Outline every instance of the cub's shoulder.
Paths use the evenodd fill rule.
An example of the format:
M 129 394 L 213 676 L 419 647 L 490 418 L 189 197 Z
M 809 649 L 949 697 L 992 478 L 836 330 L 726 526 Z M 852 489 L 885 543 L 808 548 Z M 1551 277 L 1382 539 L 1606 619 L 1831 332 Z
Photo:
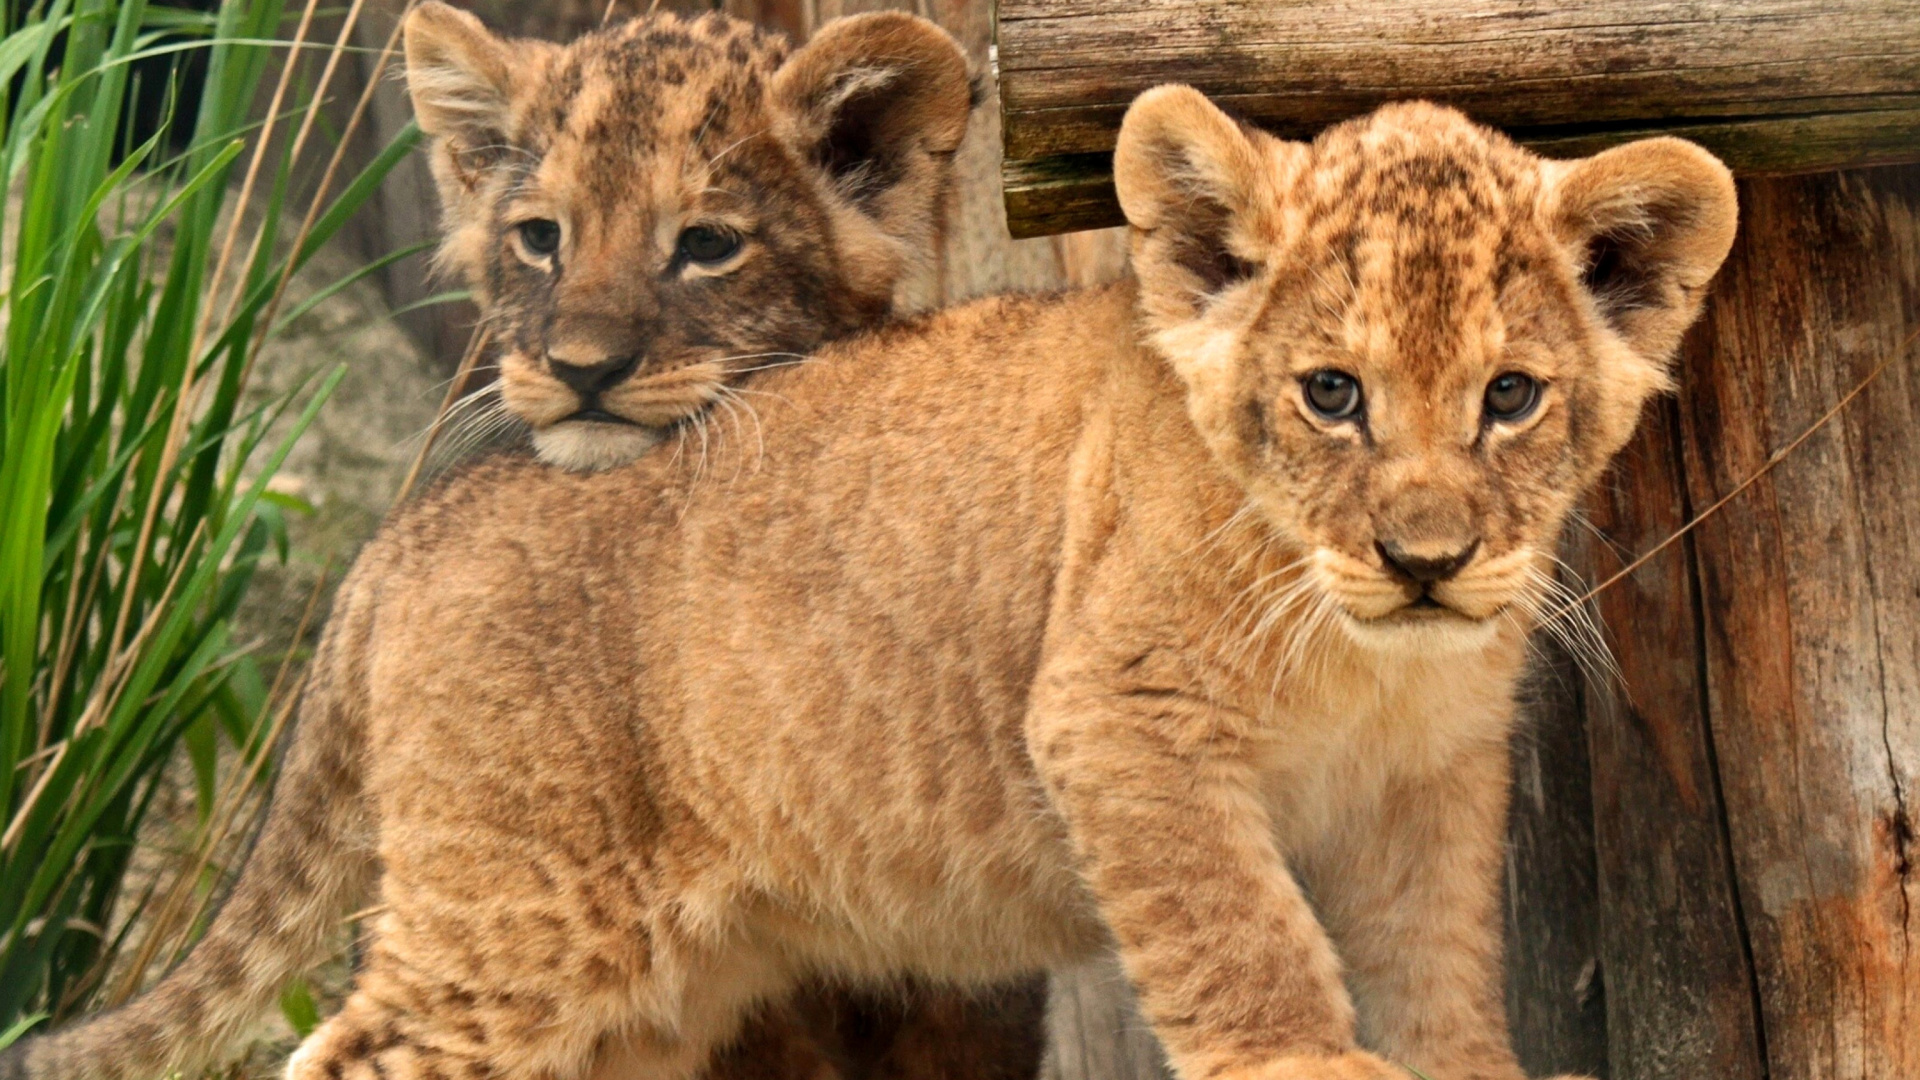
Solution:
M 843 355 L 851 359 L 883 352 L 924 350 L 952 360 L 974 355 L 986 360 L 1031 351 L 1057 341 L 1098 343 L 1108 331 L 1124 331 L 1131 325 L 1132 283 L 1123 281 L 1095 287 L 994 295 L 907 317 L 851 336 L 824 348 L 823 355 Z
M 541 463 L 523 451 L 502 451 L 458 465 L 393 510 L 358 560 L 365 567 L 378 565 L 382 573 L 410 575 L 476 560 L 498 559 L 505 549 L 553 549 L 553 538 L 572 535 L 580 526 L 578 510 L 604 496 L 575 489 L 607 480 L 594 474 L 572 474 Z

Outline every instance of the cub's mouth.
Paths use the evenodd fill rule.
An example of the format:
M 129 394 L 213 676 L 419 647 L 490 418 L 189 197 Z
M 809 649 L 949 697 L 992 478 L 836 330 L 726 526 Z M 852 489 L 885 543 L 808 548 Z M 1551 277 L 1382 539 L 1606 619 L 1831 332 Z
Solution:
M 1451 621 L 1466 623 L 1477 623 L 1483 619 L 1467 613 L 1439 599 L 1430 592 L 1423 591 L 1417 597 L 1395 609 L 1368 621 L 1385 626 L 1400 624 L 1429 623 Z
M 587 407 L 561 418 L 558 423 L 580 422 L 645 427 L 640 422 L 618 415 L 598 407 Z

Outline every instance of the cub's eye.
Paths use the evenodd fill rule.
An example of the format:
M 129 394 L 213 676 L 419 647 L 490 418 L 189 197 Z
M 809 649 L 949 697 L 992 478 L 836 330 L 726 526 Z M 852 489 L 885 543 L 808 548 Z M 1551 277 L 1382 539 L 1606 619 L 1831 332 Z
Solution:
M 1541 387 L 1539 382 L 1529 375 L 1517 372 L 1507 372 L 1497 376 L 1488 384 L 1484 398 L 1485 414 L 1489 419 L 1502 422 L 1516 422 L 1529 416 L 1539 403 Z
M 696 225 L 683 230 L 678 240 L 678 255 L 685 261 L 704 264 L 713 264 L 725 261 L 739 250 L 742 241 L 739 235 L 728 230 L 710 226 Z
M 1364 400 L 1359 379 L 1345 372 L 1329 369 L 1311 372 L 1303 380 L 1303 390 L 1307 403 L 1316 414 L 1328 420 L 1346 420 L 1356 418 L 1361 411 Z
M 547 219 L 531 219 L 518 224 L 517 230 L 524 245 L 529 253 L 537 257 L 550 256 L 558 250 L 561 240 L 561 227 L 557 222 Z

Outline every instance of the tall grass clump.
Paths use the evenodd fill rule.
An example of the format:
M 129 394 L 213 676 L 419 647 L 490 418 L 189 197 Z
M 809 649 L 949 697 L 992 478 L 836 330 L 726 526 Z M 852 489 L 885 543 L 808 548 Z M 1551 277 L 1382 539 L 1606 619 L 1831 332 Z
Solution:
M 0 1033 L 15 1034 L 26 1021 L 116 1001 L 187 945 L 203 921 L 221 837 L 245 825 L 296 678 L 237 638 L 232 617 L 261 559 L 285 554 L 284 499 L 267 486 L 340 373 L 263 404 L 245 391 L 260 343 L 285 320 L 281 298 L 291 274 L 334 234 L 411 144 L 411 129 L 355 176 L 334 176 L 344 157 L 318 110 L 349 40 L 309 41 L 316 8 L 270 0 L 225 0 L 210 12 L 172 9 L 138 0 L 43 0 L 5 5 L 0 52 L 0 170 L 5 179 L 0 355 Z M 198 831 L 162 872 L 126 889 L 134 838 L 178 749 L 190 764 Z M 126 121 L 130 95 L 156 60 L 199 52 L 206 58 L 198 97 L 169 85 L 159 131 L 141 132 Z M 290 197 L 295 160 L 312 176 L 333 150 L 311 204 Z M 362 5 L 356 0 L 343 13 L 349 30 Z

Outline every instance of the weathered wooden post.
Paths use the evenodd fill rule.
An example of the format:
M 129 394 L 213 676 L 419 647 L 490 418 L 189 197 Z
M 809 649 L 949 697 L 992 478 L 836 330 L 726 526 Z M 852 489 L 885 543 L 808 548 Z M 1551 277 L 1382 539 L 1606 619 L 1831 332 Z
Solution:
M 1299 137 L 1386 100 L 1421 96 L 1457 105 L 1548 153 L 1577 154 L 1654 132 L 1684 135 L 1716 151 L 1742 175 L 1742 235 L 1679 364 L 1680 395 L 1655 407 L 1589 514 L 1594 529 L 1568 538 L 1575 562 L 1597 581 L 1661 541 L 1768 463 L 1891 356 L 1892 362 L 1854 403 L 1714 516 L 1597 600 L 1624 677 L 1618 687 L 1543 672 L 1535 736 L 1517 750 L 1509 994 L 1522 1052 L 1533 1070 L 1584 1069 L 1619 1079 L 1913 1080 L 1920 1071 L 1920 667 L 1920 363 L 1906 338 L 1920 327 L 1920 167 L 1868 167 L 1920 161 L 1920 15 L 1909 0 L 1751 0 L 1745 3 L 1617 0 L 1566 6 L 1507 0 L 1252 3 L 1248 0 L 1000 0 L 998 37 L 1009 227 L 1021 236 L 1117 223 L 1106 164 L 1121 113 L 1137 91 L 1163 81 L 1190 82 L 1275 133 Z M 1058 986 L 1054 1064 L 1059 1075 L 1152 1076 L 1156 1065 L 1124 1020 L 1124 985 L 1098 971 Z

